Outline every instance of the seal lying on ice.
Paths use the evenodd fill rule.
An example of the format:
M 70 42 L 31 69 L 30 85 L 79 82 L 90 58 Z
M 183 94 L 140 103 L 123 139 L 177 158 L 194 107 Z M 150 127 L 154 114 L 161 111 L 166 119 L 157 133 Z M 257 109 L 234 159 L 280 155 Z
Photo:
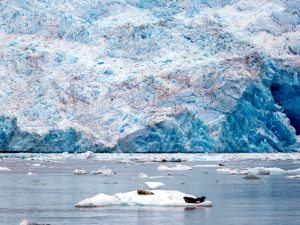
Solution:
M 150 191 L 144 190 L 137 190 L 137 194 L 140 195 L 154 195 L 154 193 Z
M 191 203 L 198 204 L 204 202 L 204 200 L 207 198 L 204 196 L 195 198 L 191 197 L 190 197 L 184 196 L 186 197 L 183 197 L 186 203 Z

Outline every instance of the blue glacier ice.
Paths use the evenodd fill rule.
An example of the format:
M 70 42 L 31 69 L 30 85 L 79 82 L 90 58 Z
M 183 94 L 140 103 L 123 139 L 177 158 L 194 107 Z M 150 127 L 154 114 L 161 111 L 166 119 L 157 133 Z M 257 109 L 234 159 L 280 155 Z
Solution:
M 48 0 L 44 1 L 26 0 L 0 1 L 0 152 L 9 152 L 153 152 L 282 152 L 299 150 L 300 143 L 300 1 L 260 0 L 188 0 L 184 1 L 168 0 Z

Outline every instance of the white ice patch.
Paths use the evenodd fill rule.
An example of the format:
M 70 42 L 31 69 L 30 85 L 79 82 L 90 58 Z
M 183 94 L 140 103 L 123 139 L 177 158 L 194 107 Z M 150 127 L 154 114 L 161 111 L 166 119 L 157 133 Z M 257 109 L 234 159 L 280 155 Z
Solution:
M 10 171 L 10 169 L 6 167 L 1 167 L 0 165 L 0 171 Z
M 172 167 L 165 166 L 167 165 L 162 165 L 158 166 L 158 168 L 156 169 L 163 171 L 181 171 L 188 170 L 192 170 L 192 167 L 185 165 L 179 164 L 175 164 L 177 165 L 173 165 Z
M 292 176 L 288 176 L 285 178 L 292 179 L 300 179 L 300 175 L 290 175 Z
M 214 168 L 219 167 L 219 165 L 211 164 L 213 165 L 209 164 L 204 165 L 206 164 L 202 165 L 194 165 L 193 167 L 207 168 Z
M 165 186 L 165 184 L 161 182 L 143 182 L 151 189 L 157 189 L 163 186 Z
M 183 197 L 187 196 L 195 198 L 195 196 L 177 191 L 169 190 L 152 190 L 153 195 L 137 195 L 137 191 L 133 191 L 124 193 L 118 193 L 112 196 L 101 193 L 91 198 L 85 199 L 79 202 L 74 206 L 79 207 L 90 207 L 113 206 L 167 206 L 172 207 L 170 206 L 192 207 L 190 206 L 197 207 L 212 207 L 213 203 L 210 201 L 206 201 L 202 203 L 197 204 L 187 203 L 184 201 Z
M 34 163 L 36 164 L 33 164 L 30 166 L 34 167 L 38 167 L 42 166 L 38 163 Z
M 91 172 L 91 174 L 98 175 L 106 176 L 113 175 L 114 173 L 112 170 L 105 167 L 103 167 L 100 169 L 95 171 L 95 170 Z
M 82 169 L 76 169 L 72 172 L 76 175 L 82 175 L 87 174 L 86 170 Z
M 90 151 L 86 151 L 88 152 L 82 153 L 84 159 L 89 159 L 93 158 L 94 154 L 94 153 Z
M 141 172 L 140 174 L 139 172 L 138 178 L 141 179 L 154 179 L 167 178 L 164 176 L 150 176 L 145 173 Z M 168 178 L 173 178 L 169 176 L 168 176 Z
M 22 225 L 30 225 L 29 221 L 25 219 L 19 224 Z
M 29 172 L 25 175 L 29 176 L 33 176 L 38 174 L 31 172 Z
M 279 174 L 286 174 L 284 173 L 291 174 L 300 172 L 300 168 L 291 170 L 286 170 L 276 167 L 272 167 L 268 168 L 264 167 L 255 167 L 253 168 L 244 168 L 238 169 L 224 168 L 220 168 L 215 171 L 219 172 L 228 173 L 228 174 L 233 175 L 240 175 L 253 174 L 262 175 Z
M 140 172 L 138 176 L 139 179 L 145 179 L 150 177 L 146 174 L 146 173 Z
M 28 166 L 35 167 L 39 167 L 42 166 L 38 163 L 34 163 L 34 164 L 27 163 Z

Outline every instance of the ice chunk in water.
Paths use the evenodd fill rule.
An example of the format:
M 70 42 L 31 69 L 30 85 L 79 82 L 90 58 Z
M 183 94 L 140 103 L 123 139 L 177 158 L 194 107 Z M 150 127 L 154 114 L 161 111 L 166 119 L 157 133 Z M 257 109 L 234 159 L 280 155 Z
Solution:
M 137 191 L 133 191 L 124 193 L 118 193 L 112 196 L 101 193 L 91 198 L 86 199 L 79 202 L 74 206 L 79 207 L 89 207 L 112 206 L 166 206 L 170 206 L 168 207 L 174 206 L 191 207 L 189 206 L 198 207 L 212 207 L 213 203 L 210 201 L 206 201 L 202 203 L 196 204 L 191 203 L 187 203 L 184 201 L 184 197 L 187 196 L 195 198 L 195 196 L 181 192 L 172 190 L 152 190 L 153 195 L 137 195 Z
M 143 182 L 151 189 L 156 189 L 161 187 L 166 185 L 165 184 L 161 182 Z

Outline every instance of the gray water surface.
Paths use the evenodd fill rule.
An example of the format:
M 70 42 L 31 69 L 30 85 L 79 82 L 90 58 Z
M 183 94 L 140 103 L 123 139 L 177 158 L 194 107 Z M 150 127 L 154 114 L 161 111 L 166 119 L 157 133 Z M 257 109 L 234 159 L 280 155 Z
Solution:
M 127 163 L 115 162 L 106 162 L 94 160 L 72 159 L 57 162 L 45 161 L 36 161 L 17 159 L 0 159 L 0 166 L 6 166 L 12 170 L 8 172 L 0 172 L 0 225 L 18 225 L 24 219 L 37 223 L 47 223 L 53 225 L 91 225 L 95 224 L 108 225 L 130 224 L 177 225 L 181 224 L 228 225 L 300 225 L 300 180 L 286 179 L 287 174 L 275 174 L 268 176 L 259 176 L 263 179 L 255 180 L 245 180 L 242 175 L 230 175 L 216 172 L 216 168 L 201 168 L 193 167 L 193 170 L 185 171 L 160 171 L 156 168 L 163 163 L 157 162 L 148 163 L 134 162 Z M 212 208 L 155 207 L 145 206 L 138 207 L 132 206 L 104 207 L 96 208 L 75 208 L 74 205 L 79 201 L 93 196 L 101 192 L 108 194 L 131 191 L 140 188 L 146 189 L 143 181 L 160 181 L 167 185 L 162 189 L 177 190 L 199 196 L 204 195 L 215 204 Z M 285 160 L 275 161 L 243 160 L 245 161 L 223 162 L 228 166 L 234 168 L 263 166 L 268 167 L 279 167 L 283 169 L 294 169 L 299 168 L 300 164 Z M 111 169 L 117 174 L 105 177 L 98 175 L 74 175 L 72 170 L 79 168 L 88 171 L 100 169 L 103 165 Z M 164 178 L 150 180 L 137 178 L 139 172 L 144 172 L 151 176 L 164 175 Z M 213 164 L 209 162 L 183 162 L 182 164 L 192 166 L 196 164 Z M 30 170 L 38 175 L 32 176 L 26 175 Z M 27 164 L 40 163 L 38 168 Z M 167 162 L 163 164 L 169 166 L 176 163 Z

